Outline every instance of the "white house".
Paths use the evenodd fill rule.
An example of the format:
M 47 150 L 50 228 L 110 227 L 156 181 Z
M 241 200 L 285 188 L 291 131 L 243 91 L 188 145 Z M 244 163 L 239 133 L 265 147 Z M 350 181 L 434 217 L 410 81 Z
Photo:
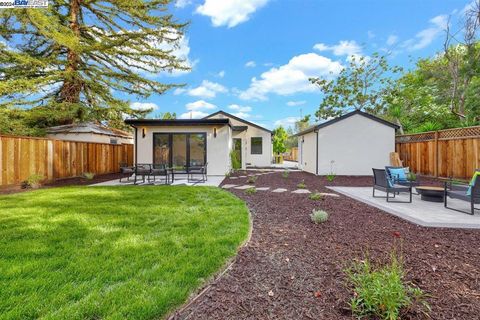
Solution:
M 111 144 L 133 144 L 133 134 L 117 129 L 107 127 L 91 122 L 86 122 L 84 123 L 79 123 L 56 126 L 47 128 L 47 137 L 53 139 L 86 142 L 91 142 Z
M 311 127 L 297 134 L 298 140 L 298 160 L 300 169 L 318 175 L 325 175 L 332 172 L 338 175 L 372 175 L 372 168 L 382 168 L 389 165 L 389 154 L 395 150 L 395 132 L 398 126 L 385 120 L 364 112 L 357 110 L 323 123 Z
M 267 129 L 222 111 L 220 111 L 201 119 L 178 119 L 172 120 L 150 119 L 128 119 L 124 121 L 135 129 L 134 137 L 135 143 L 134 153 L 135 163 L 147 163 L 164 164 L 169 167 L 181 166 L 185 167 L 203 165 L 207 163 L 207 175 L 223 175 L 231 169 L 230 151 L 235 150 L 241 150 L 242 168 L 270 166 L 272 158 L 272 151 L 271 132 Z

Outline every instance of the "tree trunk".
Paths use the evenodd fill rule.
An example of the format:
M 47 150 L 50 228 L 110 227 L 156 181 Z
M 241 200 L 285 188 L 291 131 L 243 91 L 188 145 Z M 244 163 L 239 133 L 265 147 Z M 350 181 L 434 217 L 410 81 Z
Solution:
M 396 118 L 395 119 L 396 124 L 399 126 L 399 132 L 402 136 L 404 133 L 403 124 L 402 126 L 400 119 Z
M 66 75 L 60 94 L 60 102 L 75 103 L 80 102 L 80 95 L 84 84 L 77 73 L 80 61 L 79 54 L 70 48 L 67 48 L 67 62 L 65 70 Z M 80 29 L 79 22 L 80 4 L 81 0 L 70 0 L 70 9 L 69 13 L 70 19 L 70 28 L 78 39 L 80 36 Z

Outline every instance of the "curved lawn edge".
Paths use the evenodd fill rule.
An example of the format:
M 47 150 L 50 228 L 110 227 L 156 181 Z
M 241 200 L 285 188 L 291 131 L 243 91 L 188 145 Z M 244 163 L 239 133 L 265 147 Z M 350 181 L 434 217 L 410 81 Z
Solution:
M 207 279 L 205 281 L 198 289 L 193 292 L 183 305 L 173 310 L 165 316 L 165 319 L 172 320 L 170 319 L 175 319 L 175 316 L 185 311 L 189 307 L 198 299 L 208 292 L 214 284 L 221 280 L 234 265 L 236 263 L 239 252 L 250 243 L 252 237 L 253 231 L 253 222 L 252 215 L 247 203 L 242 199 L 231 193 L 224 190 L 221 191 L 229 194 L 238 199 L 244 203 L 248 213 L 249 227 L 248 233 L 246 238 L 238 247 L 235 254 L 227 259 L 223 266 L 219 268 L 217 272 Z

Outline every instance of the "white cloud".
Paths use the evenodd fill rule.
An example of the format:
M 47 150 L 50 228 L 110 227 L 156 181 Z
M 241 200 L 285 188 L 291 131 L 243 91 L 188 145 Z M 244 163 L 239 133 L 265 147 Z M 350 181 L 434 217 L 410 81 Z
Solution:
M 204 4 L 197 7 L 196 13 L 210 17 L 214 27 L 225 26 L 231 28 L 239 24 L 249 20 L 251 15 L 257 10 L 266 5 L 269 0 L 205 0 Z
M 287 106 L 298 106 L 303 105 L 307 102 L 304 100 L 300 101 L 289 101 L 287 102 Z
M 398 36 L 394 35 L 389 35 L 386 42 L 387 45 L 391 46 L 397 43 L 398 41 Z
M 252 116 L 248 113 L 244 112 L 235 112 L 237 113 L 232 113 L 234 116 L 244 119 L 250 118 Z
M 362 52 L 362 47 L 353 40 L 343 40 L 338 43 L 339 44 L 329 46 L 323 43 L 319 43 L 315 45 L 314 44 L 314 49 L 320 51 L 320 52 L 325 51 L 332 51 L 334 55 L 339 56 L 347 55 L 345 56 L 360 55 Z
M 376 34 L 372 31 L 369 30 L 367 33 L 368 38 L 371 39 L 375 38 L 376 36 Z
M 177 95 L 185 93 L 189 95 L 194 97 L 198 97 L 206 99 L 211 98 L 215 98 L 218 93 L 223 93 L 228 92 L 228 89 L 222 85 L 218 83 L 212 82 L 207 80 L 203 80 L 200 86 L 193 88 L 187 89 L 181 88 L 177 88 L 174 92 L 175 95 Z
M 135 110 L 144 111 L 149 109 L 156 110 L 158 109 L 158 107 L 155 103 L 143 102 L 134 102 L 132 103 L 131 103 L 130 107 Z
M 445 15 L 440 15 L 433 18 L 429 21 L 431 25 L 430 27 L 422 30 L 416 34 L 414 38 L 407 40 L 401 45 L 410 51 L 420 50 L 428 46 L 446 29 L 448 22 L 448 17 Z
M 246 67 L 252 68 L 256 66 L 256 62 L 254 61 L 249 61 L 245 64 L 245 68 Z
M 188 103 L 186 105 L 186 109 L 190 111 L 209 110 L 218 108 L 217 107 L 217 106 L 213 104 L 207 102 L 203 100 L 199 100 L 194 102 Z
M 275 127 L 282 126 L 285 128 L 293 126 L 295 123 L 296 122 L 300 120 L 300 118 L 298 117 L 289 117 L 281 119 L 280 119 L 274 122 Z
M 261 74 L 258 80 L 255 76 L 251 81 L 250 86 L 247 90 L 240 92 L 239 97 L 244 100 L 266 100 L 269 93 L 274 93 L 280 95 L 288 95 L 300 92 L 311 92 L 317 89 L 307 80 L 311 77 L 331 77 L 341 72 L 342 66 L 338 61 L 334 61 L 326 57 L 313 53 L 299 55 L 294 57 L 286 64 L 279 67 L 275 67 Z
M 224 70 L 223 70 L 219 72 L 215 75 L 220 78 L 224 78 L 224 77 L 226 73 Z
M 190 0 L 177 0 L 175 3 L 175 7 L 180 8 L 185 8 L 187 6 L 192 4 L 192 1 Z
M 179 116 L 180 119 L 196 119 L 203 118 L 209 115 L 207 113 L 200 111 L 191 111 L 189 112 L 184 113 Z
M 252 108 L 249 106 L 243 106 L 236 104 L 231 104 L 230 106 L 229 104 L 229 109 L 234 110 L 240 112 L 248 112 L 252 111 Z

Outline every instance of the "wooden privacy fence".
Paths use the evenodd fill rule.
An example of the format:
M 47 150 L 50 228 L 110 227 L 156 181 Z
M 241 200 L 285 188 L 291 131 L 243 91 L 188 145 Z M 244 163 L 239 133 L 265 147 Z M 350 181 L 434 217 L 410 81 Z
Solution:
M 459 179 L 467 179 L 471 178 L 475 169 L 480 167 L 480 126 L 450 129 L 422 133 L 418 134 L 402 135 L 396 137 L 396 151 L 399 155 L 402 161 L 404 166 L 408 166 L 414 172 L 437 177 L 451 177 Z
M 297 161 L 298 159 L 298 148 L 296 147 L 292 147 L 289 153 L 286 153 L 284 157 L 285 160 L 293 161 Z
M 130 165 L 133 164 L 133 145 L 118 145 L 98 143 L 56 140 L 43 138 L 4 136 L 0 136 L 0 186 L 19 184 L 33 174 L 38 174 L 48 181 L 59 179 L 79 176 L 85 172 L 92 172 L 96 174 L 102 174 L 119 172 L 119 163 L 124 162 Z

